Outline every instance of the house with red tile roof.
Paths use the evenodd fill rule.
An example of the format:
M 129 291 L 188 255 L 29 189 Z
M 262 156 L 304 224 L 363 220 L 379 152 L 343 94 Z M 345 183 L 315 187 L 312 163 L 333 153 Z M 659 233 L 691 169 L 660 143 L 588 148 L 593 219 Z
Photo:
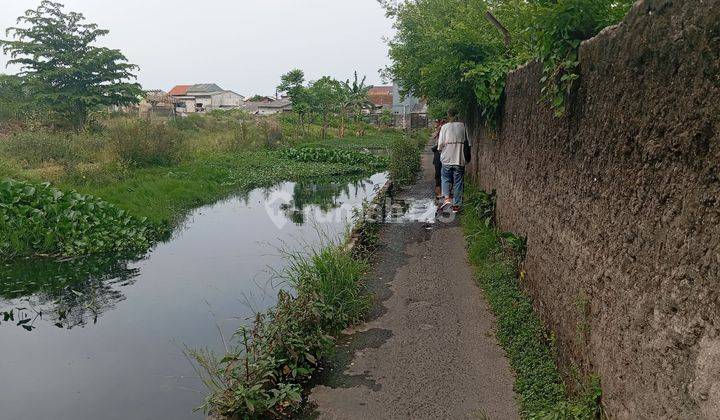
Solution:
M 393 104 L 393 86 L 374 86 L 369 89 L 368 96 L 370 101 L 375 107 L 380 108 L 391 108 Z

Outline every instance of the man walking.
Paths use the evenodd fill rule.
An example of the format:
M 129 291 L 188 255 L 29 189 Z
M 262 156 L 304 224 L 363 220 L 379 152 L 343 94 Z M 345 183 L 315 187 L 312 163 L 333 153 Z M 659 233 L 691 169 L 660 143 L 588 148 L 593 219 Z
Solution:
M 441 209 L 444 210 L 451 206 L 454 213 L 459 212 L 462 201 L 465 166 L 467 162 L 465 154 L 465 145 L 468 140 L 468 135 L 466 125 L 462 122 L 458 121 L 458 112 L 455 108 L 448 111 L 448 123 L 442 126 L 438 139 L 438 145 L 437 147 L 441 154 L 440 158 L 442 165 L 441 175 L 442 185 L 442 192 L 444 199 Z M 454 187 L 451 193 L 451 183 Z

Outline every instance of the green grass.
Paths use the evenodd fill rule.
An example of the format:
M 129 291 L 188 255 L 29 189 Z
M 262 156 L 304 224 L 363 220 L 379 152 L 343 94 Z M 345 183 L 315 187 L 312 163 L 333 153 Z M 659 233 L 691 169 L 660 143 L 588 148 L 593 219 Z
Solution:
M 359 321 L 370 305 L 370 300 L 363 290 L 360 280 L 368 264 L 339 245 L 333 245 L 306 256 L 300 253 L 287 255 L 289 264 L 283 276 L 295 290 L 295 296 L 280 291 L 276 307 L 263 314 L 258 314 L 251 327 L 241 327 L 235 335 L 226 354 L 220 357 L 207 350 L 188 350 L 187 354 L 195 363 L 196 370 L 210 391 L 202 409 L 215 416 L 238 418 L 283 418 L 297 412 L 301 406 L 302 385 L 316 372 L 320 358 L 327 357 L 333 346 L 334 336 L 351 324 Z
M 513 235 L 499 232 L 489 221 L 488 212 L 495 208 L 493 196 L 469 187 L 466 191 L 466 210 L 461 218 L 467 241 L 470 261 L 476 268 L 476 276 L 497 319 L 498 324 L 497 337 L 502 347 L 506 350 L 512 367 L 516 373 L 515 389 L 518 395 L 522 417 L 528 419 L 592 419 L 599 416 L 600 387 L 598 381 L 592 379 L 574 398 L 570 398 L 557 366 L 552 336 L 548 334 L 540 320 L 534 312 L 531 299 L 521 290 L 517 263 L 524 253 L 524 240 Z
M 145 217 L 154 223 L 172 225 L 190 209 L 213 202 L 231 193 L 248 191 L 253 188 L 273 185 L 281 181 L 356 174 L 367 172 L 367 167 L 343 164 L 321 163 L 305 163 L 285 159 L 277 152 L 262 150 L 235 154 L 220 153 L 202 157 L 194 161 L 170 167 L 139 168 L 134 170 L 124 179 L 107 183 L 100 179 L 77 180 L 60 184 L 65 188 L 74 188 L 81 192 L 99 196 L 139 217 Z

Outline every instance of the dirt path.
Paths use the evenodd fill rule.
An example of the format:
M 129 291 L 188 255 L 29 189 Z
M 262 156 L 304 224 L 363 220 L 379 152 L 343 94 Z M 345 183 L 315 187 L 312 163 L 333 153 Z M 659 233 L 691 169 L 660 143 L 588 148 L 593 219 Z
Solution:
M 437 223 L 433 226 L 416 223 L 386 224 L 381 227 L 378 261 L 368 283 L 378 300 L 369 321 L 349 332 L 341 344 L 335 358 L 311 393 L 310 401 L 315 410 L 310 417 L 328 419 L 421 419 L 511 419 L 519 417 L 512 387 L 513 378 L 508 362 L 493 335 L 495 320 L 472 277 L 472 270 L 468 263 L 461 229 L 457 223 Z M 426 199 L 432 197 L 433 171 L 430 154 L 423 155 L 423 179 L 400 196 L 405 199 Z

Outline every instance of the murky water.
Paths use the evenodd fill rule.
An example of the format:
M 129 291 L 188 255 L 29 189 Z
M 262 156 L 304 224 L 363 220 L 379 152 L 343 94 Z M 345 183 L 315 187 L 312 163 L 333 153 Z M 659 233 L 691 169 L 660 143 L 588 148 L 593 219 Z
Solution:
M 0 419 L 196 419 L 204 416 L 193 411 L 203 400 L 203 389 L 183 352 L 184 346 L 222 349 L 219 328 L 227 338 L 245 318 L 274 304 L 278 287 L 268 267 L 281 270 L 284 262 L 277 247 L 296 251 L 342 237 L 356 208 L 372 197 L 387 178 L 383 173 L 355 182 L 315 183 L 282 183 L 270 189 L 257 189 L 243 197 L 232 198 L 194 211 L 170 241 L 160 244 L 141 260 L 88 259 L 59 262 L 26 261 L 1 268 L 0 277 Z

